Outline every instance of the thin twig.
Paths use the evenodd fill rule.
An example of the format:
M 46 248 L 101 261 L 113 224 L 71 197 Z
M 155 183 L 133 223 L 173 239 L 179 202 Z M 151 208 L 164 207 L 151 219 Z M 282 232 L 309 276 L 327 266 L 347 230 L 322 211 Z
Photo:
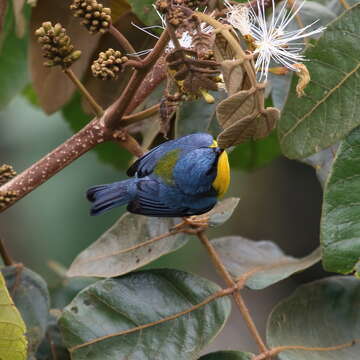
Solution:
M 351 8 L 351 7 L 346 0 L 338 0 L 339 2 L 346 10 Z
M 258 112 L 262 112 L 264 109 L 264 93 L 263 88 L 264 90 L 266 83 L 257 83 L 255 69 L 251 62 L 253 57 L 251 55 L 247 55 L 238 42 L 232 33 L 233 29 L 230 25 L 225 25 L 219 22 L 219 21 L 208 15 L 200 12 L 195 12 L 195 15 L 199 18 L 201 22 L 205 22 L 215 28 L 215 32 L 220 33 L 226 40 L 235 53 L 235 57 L 239 60 L 243 61 L 243 66 L 247 74 L 252 87 L 255 89 L 261 91 L 256 91 L 257 105 Z
M 135 56 L 137 60 L 140 60 L 140 57 L 136 55 L 136 51 L 131 44 L 121 32 L 112 24 L 111 24 L 109 29 L 109 33 L 114 36 L 120 45 L 127 54 L 131 54 Z
M 46 334 L 46 336 L 50 347 L 52 358 L 52 360 L 56 360 L 58 359 L 56 351 L 56 347 L 48 331 Z
M 154 115 L 159 112 L 160 106 L 160 104 L 156 104 L 142 111 L 138 112 L 134 114 L 123 116 L 122 121 L 128 125 L 141 121 L 150 117 Z
M 11 266 L 15 264 L 14 260 L 11 257 L 8 250 L 7 249 L 4 242 L 2 238 L 0 238 L 0 253 L 3 260 L 5 266 Z
M 65 68 L 63 71 L 76 86 L 81 93 L 86 99 L 87 100 L 94 111 L 95 115 L 99 118 L 103 115 L 104 111 L 102 108 L 96 101 L 81 82 L 70 68 Z
M 131 101 L 136 97 L 137 103 L 141 103 L 144 98 L 155 88 L 149 86 L 148 91 L 144 92 L 140 91 L 142 96 L 137 97 L 134 95 L 141 90 L 140 85 L 152 67 L 157 61 L 161 55 L 168 41 L 168 35 L 165 30 L 152 51 L 145 59 L 145 64 L 143 68 L 135 71 L 127 87 L 120 97 L 107 109 L 102 117 L 94 119 L 76 134 L 24 171 L 0 187 L 0 192 L 12 191 L 16 192 L 17 197 L 1 208 L 0 212 L 4 211 L 10 207 L 23 197 L 34 190 L 68 165 L 88 151 L 92 149 L 97 145 L 106 141 L 116 141 L 123 147 L 130 151 L 136 156 L 140 156 L 143 151 L 135 139 L 124 131 L 119 138 L 116 128 L 122 128 L 121 119 L 123 115 L 134 110 L 132 107 L 136 103 Z M 67 70 L 67 75 L 76 82 L 77 86 L 81 89 L 86 90 L 76 78 L 71 76 L 72 72 Z M 103 112 L 101 108 L 97 108 L 97 113 Z M 96 107 L 94 99 L 93 108 Z M 92 97 L 87 97 L 90 102 Z M 82 91 L 85 96 L 86 91 Z
M 234 298 L 235 302 L 243 317 L 261 352 L 264 353 L 268 351 L 266 346 L 259 333 L 247 307 L 239 291 L 237 291 L 232 294 Z M 217 270 L 219 271 L 225 282 L 229 287 L 238 287 L 223 264 L 219 256 L 207 237 L 204 232 L 198 232 L 197 235 L 200 240 L 203 244 L 208 252 Z
M 81 130 L 34 164 L 0 187 L 0 192 L 16 191 L 17 197 L 11 202 L 2 208 L 0 212 L 5 210 L 29 193 L 34 190 L 68 165 L 98 144 L 111 139 L 111 135 L 104 126 L 101 125 L 97 118 L 95 118 Z
M 321 352 L 334 351 L 340 350 L 354 346 L 354 345 L 360 341 L 360 339 L 357 339 L 352 341 L 348 343 L 342 344 L 336 346 L 326 347 L 310 347 L 293 345 L 285 346 L 281 346 L 273 348 L 256 356 L 255 356 L 250 360 L 264 360 L 268 358 L 270 356 L 274 356 L 284 351 L 291 350 L 315 351 Z
M 161 35 L 159 39 L 151 53 L 143 60 L 144 67 L 140 69 L 135 70 L 130 80 L 128 85 L 123 92 L 119 99 L 114 102 L 106 111 L 102 120 L 106 127 L 112 130 L 116 129 L 120 125 L 121 121 L 119 121 L 126 113 L 128 105 L 129 100 L 133 97 L 137 90 L 140 86 L 153 64 L 158 60 L 168 42 L 169 39 L 167 31 L 164 31 Z
M 112 338 L 119 336 L 130 334 L 139 331 L 141 331 L 147 328 L 161 324 L 168 321 L 174 320 L 180 317 L 190 313 L 200 308 L 221 297 L 227 296 L 233 293 L 237 288 L 229 288 L 227 289 L 223 289 L 216 292 L 201 302 L 185 310 L 170 316 L 168 316 L 157 321 L 151 322 L 146 324 L 140 325 L 136 327 L 121 331 L 111 334 L 100 337 L 94 339 L 78 345 L 69 348 L 69 352 L 71 353 L 77 350 L 90 345 Z

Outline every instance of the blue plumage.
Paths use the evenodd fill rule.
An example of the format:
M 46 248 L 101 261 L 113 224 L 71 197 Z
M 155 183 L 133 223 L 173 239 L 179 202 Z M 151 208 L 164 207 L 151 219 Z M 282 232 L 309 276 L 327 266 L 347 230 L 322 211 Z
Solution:
M 94 186 L 87 191 L 87 198 L 92 202 L 91 215 L 97 215 L 117 206 L 128 204 L 127 208 L 130 212 L 149 216 L 168 217 L 174 217 L 196 215 L 209 211 L 217 202 L 217 193 L 212 185 L 217 174 L 217 163 L 221 150 L 217 147 L 212 147 L 213 139 L 211 135 L 199 133 L 166 142 L 156 147 L 139 159 L 128 169 L 127 174 L 134 177 L 128 180 L 116 182 L 112 184 Z

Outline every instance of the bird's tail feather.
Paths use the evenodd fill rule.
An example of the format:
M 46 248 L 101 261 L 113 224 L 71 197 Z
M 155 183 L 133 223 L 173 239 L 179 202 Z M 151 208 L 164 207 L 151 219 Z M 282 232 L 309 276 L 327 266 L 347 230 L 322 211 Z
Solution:
M 133 199 L 133 195 L 131 191 L 131 185 L 134 179 L 130 179 L 128 180 L 122 181 L 109 184 L 94 186 L 88 189 L 86 195 L 88 200 L 92 202 L 92 206 L 90 210 L 90 215 L 98 215 L 104 212 L 117 206 L 123 205 L 128 203 Z

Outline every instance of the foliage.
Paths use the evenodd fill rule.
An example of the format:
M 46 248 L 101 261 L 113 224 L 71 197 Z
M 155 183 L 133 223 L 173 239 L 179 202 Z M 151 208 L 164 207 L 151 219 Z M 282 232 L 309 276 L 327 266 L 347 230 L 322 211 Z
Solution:
M 219 288 L 214 284 L 197 276 L 174 270 L 150 270 L 131 274 L 118 278 L 100 281 L 86 288 L 66 307 L 60 320 L 65 342 L 72 354 L 72 359 L 96 359 L 100 356 L 105 359 L 123 359 L 134 357 L 145 359 L 165 359 L 170 356 L 179 359 L 186 359 L 193 358 L 216 334 L 220 330 L 229 314 L 230 308 L 230 303 L 228 299 L 220 299 L 193 312 L 189 316 L 154 325 L 163 319 L 180 312 L 200 303 Z M 153 324 L 147 328 L 143 326 Z
M 333 0 L 309 1 L 288 20 L 287 35 L 306 33 L 316 19 L 327 28 L 323 35 L 305 39 L 307 62 L 298 66 L 303 56 L 289 44 L 277 44 L 284 35 L 281 21 L 270 37 L 278 32 L 272 45 L 278 52 L 269 55 L 270 64 L 258 62 L 269 39 L 255 41 L 261 32 L 273 26 L 271 11 L 281 17 L 283 4 L 274 5 L 269 0 L 247 19 L 236 3 L 208 0 L 161 0 L 155 1 L 126 0 L 83 1 L 80 13 L 75 0 L 72 7 L 79 19 L 75 19 L 66 2 L 0 0 L 0 108 L 4 108 L 17 93 L 48 114 L 59 112 L 75 134 L 17 177 L 9 166 L 0 167 L 0 211 L 4 211 L 88 151 L 96 150 L 99 160 L 118 169 L 120 180 L 130 163 L 150 149 L 168 140 L 199 132 L 212 133 L 217 158 L 206 175 L 226 169 L 226 149 L 233 169 L 253 171 L 281 155 L 309 164 L 315 169 L 324 192 L 319 245 L 315 250 L 305 249 L 303 258 L 287 255 L 275 242 L 250 240 L 238 234 L 223 236 L 224 225 L 238 210 L 239 198 L 229 197 L 219 200 L 211 210 L 189 218 L 158 218 L 126 213 L 98 237 L 88 238 L 88 246 L 77 255 L 68 269 L 50 262 L 58 277 L 57 285 L 49 287 L 42 277 L 24 266 L 13 262 L 0 239 L 0 251 L 4 264 L 1 268 L 0 358 L 12 360 L 87 359 L 264 360 L 270 356 L 285 360 L 355 359 L 359 352 L 360 325 L 358 312 L 360 265 L 359 202 L 359 113 L 360 5 L 357 0 L 341 1 L 346 10 Z M 259 333 L 242 296 L 242 289 L 259 290 L 267 288 L 310 268 L 320 261 L 325 270 L 348 276 L 333 276 L 299 286 L 292 295 L 278 303 L 269 316 L 265 342 Z M 188 271 L 149 268 L 158 259 L 196 241 L 201 242 L 225 283 L 223 287 Z M 206 354 L 206 346 L 223 330 L 231 311 L 230 296 L 238 308 L 259 348 L 259 354 L 238 350 L 224 350 Z M 102 81 L 93 77 L 96 64 L 105 72 L 116 71 L 116 80 Z M 60 50 L 82 55 L 72 66 L 59 62 Z M 152 175 L 152 167 L 162 164 L 157 157 L 163 146 L 150 162 L 134 175 Z M 146 204 L 166 209 L 156 194 L 142 199 Z M 49 62 L 60 65 L 57 69 L 44 68 L 39 40 Z M 178 187 L 173 170 L 168 164 L 163 173 L 172 174 L 165 184 Z M 264 16 L 267 7 L 267 23 L 256 23 L 257 16 Z M 219 237 L 209 240 L 207 233 L 212 227 Z M 201 159 L 190 164 L 193 168 L 204 165 Z M 284 63 L 284 54 L 291 52 L 293 58 Z M 287 67 L 272 67 L 278 60 Z M 106 60 L 97 54 L 108 50 Z M 71 39 L 59 34 L 64 28 Z M 197 144 L 186 144 L 184 153 L 190 148 Z M 90 35 L 89 28 L 100 33 Z M 247 216 L 245 208 L 239 216 Z M 78 215 L 73 211 L 68 216 Z
M 1 345 L 0 350 L 0 354 L 1 358 L 12 360 L 21 360 L 26 359 L 27 347 L 27 340 L 25 336 L 26 329 L 25 324 L 18 310 L 15 306 L 6 287 L 5 281 L 3 275 L 0 273 L 0 294 L 1 302 L 0 325 L 0 341 Z
M 267 336 L 269 345 L 275 347 L 290 344 L 309 347 L 329 347 L 353 342 L 352 346 L 337 350 L 320 352 L 315 349 L 304 353 L 298 350 L 291 350 L 283 352 L 278 356 L 282 360 L 314 359 L 321 360 L 353 359 L 357 357 L 359 352 L 359 345 L 353 340 L 360 338 L 359 313 L 353 305 L 360 300 L 360 284 L 357 279 L 349 277 L 334 277 L 327 278 L 301 286 L 288 298 L 279 303 L 273 310 L 269 318 L 267 328 Z
M 356 4 L 353 8 L 341 15 L 329 25 L 325 33 L 314 46 L 306 52 L 306 56 L 312 59 L 309 65 L 309 70 L 312 75 L 311 85 L 307 91 L 307 95 L 301 98 L 294 96 L 296 89 L 296 79 L 293 80 L 290 92 L 278 129 L 280 144 L 285 155 L 291 158 L 304 158 L 336 143 L 350 131 L 359 125 L 357 96 L 358 98 L 357 88 L 359 73 L 359 43 L 356 39 L 360 29 L 360 5 Z M 344 55 L 339 57 L 339 52 Z

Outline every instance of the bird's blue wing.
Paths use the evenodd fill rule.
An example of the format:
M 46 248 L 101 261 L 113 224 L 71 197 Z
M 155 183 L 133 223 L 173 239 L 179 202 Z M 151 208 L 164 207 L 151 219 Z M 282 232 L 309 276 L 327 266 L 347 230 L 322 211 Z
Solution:
M 200 147 L 206 147 L 211 146 L 213 142 L 213 138 L 210 134 L 202 133 L 197 133 L 185 136 L 178 139 L 168 141 L 154 148 L 136 161 L 128 170 L 127 173 L 128 176 L 134 176 L 135 174 L 140 178 L 148 175 L 153 172 L 155 167 L 158 162 L 164 155 L 173 150 L 179 149 L 183 153 L 193 150 Z
M 127 208 L 130 212 L 149 216 L 168 217 L 177 217 L 186 216 L 186 213 L 184 214 L 181 209 L 169 207 L 169 206 L 164 204 L 161 200 L 161 197 L 164 196 L 164 191 L 161 184 L 155 180 L 140 180 L 137 184 L 137 192 L 136 199 L 129 203 Z

